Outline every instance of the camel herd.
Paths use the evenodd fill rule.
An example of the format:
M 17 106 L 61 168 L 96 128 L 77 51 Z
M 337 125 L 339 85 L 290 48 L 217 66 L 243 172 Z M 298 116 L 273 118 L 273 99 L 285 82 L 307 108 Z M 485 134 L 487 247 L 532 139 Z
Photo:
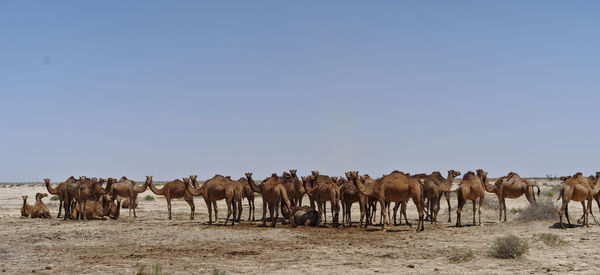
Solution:
M 196 175 L 168 182 L 161 188 L 154 186 L 151 176 L 147 176 L 143 186 L 125 177 L 118 180 L 113 178 L 103 179 L 82 177 L 78 179 L 72 177 L 52 188 L 49 178 L 44 180 L 48 192 L 58 197 L 60 203 L 57 218 L 64 211 L 63 219 L 118 219 L 122 206 L 136 217 L 137 197 L 149 188 L 154 194 L 166 197 L 169 220 L 172 216 L 170 200 L 182 198 L 190 205 L 190 220 L 194 219 L 194 196 L 201 196 L 205 201 L 209 215 L 208 225 L 216 222 L 218 215 L 217 201 L 225 200 L 227 207 L 226 225 L 241 221 L 243 198 L 247 199 L 249 208 L 247 221 L 254 221 L 254 197 L 257 192 L 262 198 L 262 227 L 270 220 L 270 226 L 275 227 L 280 214 L 294 226 L 301 225 L 327 225 L 327 201 L 330 206 L 332 225 L 339 226 L 339 215 L 342 208 L 342 226 L 351 225 L 351 211 L 353 203 L 358 203 L 360 211 L 360 227 L 374 226 L 377 204 L 380 208 L 380 223 L 382 231 L 391 224 L 391 212 L 393 208 L 393 222 L 395 226 L 397 213 L 400 207 L 400 225 L 403 217 L 407 225 L 412 225 L 408 222 L 406 211 L 408 201 L 412 199 L 418 213 L 417 231 L 423 231 L 425 220 L 436 223 L 442 197 L 446 199 L 449 211 L 448 222 L 451 222 L 450 194 L 455 193 L 458 200 L 456 226 L 462 226 L 461 213 L 466 201 L 471 201 L 473 208 L 473 225 L 481 224 L 481 208 L 486 192 L 496 194 L 499 202 L 499 221 L 506 220 L 506 199 L 513 199 L 525 196 L 531 205 L 536 205 L 535 187 L 539 198 L 540 189 L 538 185 L 530 183 L 513 172 L 496 180 L 494 184 L 488 183 L 487 172 L 481 169 L 474 172 L 470 171 L 463 176 L 458 187 L 451 191 L 453 181 L 462 173 L 449 169 L 446 179 L 439 172 L 411 175 L 397 170 L 373 180 L 369 175 L 359 175 L 358 171 L 346 172 L 345 177 L 330 177 L 313 170 L 309 176 L 298 177 L 296 170 L 284 171 L 281 176 L 274 173 L 256 185 L 251 173 L 246 173 L 244 177 L 234 180 L 228 176 L 216 175 L 200 184 Z M 563 229 L 563 212 L 571 226 L 568 214 L 568 204 L 571 200 L 581 202 L 584 213 L 579 222 L 589 226 L 589 213 L 596 220 L 591 210 L 593 199 L 600 206 L 600 171 L 594 176 L 585 177 L 580 173 L 560 178 L 563 182 L 559 197 L 562 201 L 560 212 L 560 225 Z M 22 216 L 34 218 L 50 218 L 50 211 L 42 200 L 47 194 L 37 193 L 35 206 L 27 205 L 27 196 L 23 196 Z M 302 206 L 305 194 L 309 198 L 310 206 Z M 265 216 L 269 210 L 269 219 Z M 392 209 L 391 202 L 396 203 Z M 477 223 L 476 214 L 480 217 Z

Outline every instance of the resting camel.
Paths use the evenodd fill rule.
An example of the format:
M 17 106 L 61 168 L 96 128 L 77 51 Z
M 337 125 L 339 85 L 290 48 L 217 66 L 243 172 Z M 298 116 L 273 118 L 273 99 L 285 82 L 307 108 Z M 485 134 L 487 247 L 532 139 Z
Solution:
M 495 193 L 498 199 L 499 205 L 499 222 L 503 221 L 502 220 L 502 213 L 504 213 L 504 221 L 507 221 L 506 214 L 506 207 L 505 200 L 506 198 L 513 199 L 521 197 L 524 194 L 531 205 L 535 205 L 536 202 L 535 197 L 535 193 L 533 187 L 537 187 L 538 191 L 538 196 L 539 198 L 540 189 L 537 184 L 532 184 L 527 181 L 523 179 L 516 173 L 510 172 L 508 175 L 498 178 L 490 191 L 487 192 Z
M 43 203 L 42 198 L 46 197 L 49 195 L 45 193 L 36 193 L 36 202 L 32 208 L 31 213 L 31 218 L 50 218 L 50 212 L 48 207 Z
M 27 205 L 27 200 L 28 196 L 26 195 L 24 195 L 23 197 L 22 195 L 23 203 L 21 210 L 21 213 L 22 217 L 30 217 L 32 212 L 32 206 L 28 204 Z
M 231 226 L 233 226 L 237 216 L 238 206 L 241 212 L 241 198 L 243 191 L 241 184 L 221 175 L 215 175 L 214 177 L 204 182 L 199 188 L 195 188 L 186 183 L 186 187 L 188 192 L 195 196 L 202 196 L 206 203 L 209 215 L 209 220 L 208 225 L 212 224 L 212 212 L 214 208 L 215 222 L 218 222 L 218 214 L 217 201 L 225 199 L 228 208 L 227 217 L 225 221 L 226 226 L 233 213 Z M 194 183 L 196 177 L 192 177 Z
M 600 190 L 600 185 L 596 182 L 590 182 L 589 179 L 579 173 L 574 176 L 566 179 L 565 182 L 561 188 L 558 200 L 562 199 L 562 204 L 559 213 L 560 220 L 559 222 L 561 229 L 565 229 L 563 222 L 563 212 L 566 217 L 570 228 L 572 226 L 569 219 L 568 210 L 568 203 L 572 200 L 581 202 L 584 214 L 583 223 L 587 226 L 589 226 L 588 210 L 591 209 L 592 201 L 594 197 Z M 592 217 L 595 219 L 592 212 Z
M 291 212 L 290 216 L 290 220 L 293 227 L 295 227 L 299 225 L 304 226 L 318 226 L 320 222 L 320 216 L 318 212 L 312 208 L 308 207 L 309 206 L 299 207 L 293 206 L 290 211 Z
M 276 222 L 279 216 L 279 206 L 283 200 L 285 203 L 285 207 L 287 207 L 289 213 L 291 208 L 291 204 L 288 198 L 287 193 L 285 189 L 282 184 L 284 181 L 275 174 L 272 174 L 272 176 L 264 180 L 261 184 L 257 186 L 252 178 L 252 173 L 248 173 L 245 174 L 251 188 L 253 192 L 262 194 L 263 208 L 262 226 L 266 226 L 266 211 L 268 207 L 270 213 L 271 221 L 271 226 L 274 227 L 276 226 Z
M 75 181 L 75 177 L 71 176 L 66 181 L 61 183 L 56 186 L 56 188 L 52 188 L 50 185 L 50 179 L 44 179 L 45 184 L 48 192 L 52 195 L 57 195 L 59 199 L 59 208 L 57 218 L 61 218 L 61 213 L 64 201 L 63 193 L 68 183 L 73 182 Z
M 367 199 L 365 195 L 360 193 L 356 186 L 352 183 L 347 180 L 340 177 L 338 181 L 340 193 L 340 197 L 342 206 L 342 225 L 344 226 L 346 221 L 349 227 L 352 225 L 351 220 L 351 210 L 353 202 L 358 202 L 359 204 L 361 218 L 360 219 L 360 227 L 364 226 L 363 225 L 363 221 L 366 215 L 366 209 Z M 350 171 L 345 174 L 348 179 L 350 178 Z
M 457 220 L 456 227 L 462 227 L 461 218 L 461 212 L 467 200 L 471 200 L 473 204 L 473 225 L 476 225 L 475 212 L 476 214 L 476 202 L 479 198 L 478 210 L 479 216 L 479 225 L 481 225 L 481 206 L 483 202 L 486 191 L 490 192 L 494 187 L 488 184 L 487 173 L 481 169 L 477 169 L 477 175 L 471 171 L 465 174 L 458 188 L 451 192 L 457 192 L 458 201 L 457 212 Z
M 131 203 L 128 202 L 128 206 L 133 205 L 133 207 L 128 207 L 130 216 L 133 209 L 134 217 L 137 217 L 136 212 L 136 208 L 138 203 L 137 198 L 138 194 L 146 191 L 148 187 L 152 182 L 152 176 L 146 176 L 146 180 L 143 186 L 139 186 L 133 181 L 123 177 L 118 182 L 114 183 L 110 186 L 109 193 L 113 201 L 118 195 L 124 198 L 128 198 Z
M 340 190 L 336 183 L 328 176 L 320 175 L 318 171 L 312 171 L 312 175 L 307 178 L 308 180 L 304 187 L 306 191 L 314 202 L 316 202 L 318 208 L 318 212 L 324 216 L 323 225 L 325 227 L 327 223 L 326 216 L 326 202 L 330 202 L 333 218 L 333 223 L 336 228 L 339 224 L 339 210 Z
M 112 219 L 117 219 L 119 216 L 119 211 L 121 203 L 121 198 L 117 198 L 117 202 L 116 206 L 108 196 L 102 196 L 99 201 L 91 200 L 87 200 L 87 206 L 85 214 L 86 219 L 91 220 L 106 220 L 106 216 Z M 76 209 L 73 211 L 75 215 L 78 215 L 78 209 Z
M 385 202 L 399 202 L 406 201 L 411 197 L 416 206 L 419 214 L 419 221 L 417 227 L 417 231 L 424 231 L 424 215 L 422 189 L 421 185 L 418 180 L 398 171 L 393 171 L 390 175 L 385 175 L 381 178 L 375 180 L 370 184 L 366 184 L 359 178 L 358 171 L 349 172 L 350 179 L 349 180 L 358 188 L 360 193 L 377 199 L 381 208 L 381 214 L 383 217 L 382 226 L 382 230 L 385 231 L 385 227 L 388 223 L 388 218 L 386 214 Z
M 160 189 L 154 186 L 152 182 L 150 182 L 149 187 L 154 194 L 164 196 L 167 202 L 168 210 L 168 218 L 170 221 L 172 217 L 171 204 L 171 200 L 174 199 L 183 198 L 189 204 L 191 211 L 190 216 L 190 220 L 194 220 L 194 213 L 195 207 L 193 199 L 193 195 L 188 191 L 184 182 L 185 181 L 189 181 L 189 179 L 184 177 L 184 181 L 178 179 L 171 181 L 167 183 Z

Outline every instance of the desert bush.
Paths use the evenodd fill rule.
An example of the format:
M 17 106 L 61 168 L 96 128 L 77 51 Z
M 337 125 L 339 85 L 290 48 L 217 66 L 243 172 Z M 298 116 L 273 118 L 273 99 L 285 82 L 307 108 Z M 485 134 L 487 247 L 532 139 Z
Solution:
M 448 258 L 450 263 L 460 263 L 467 262 L 473 260 L 475 256 L 473 250 L 468 248 L 457 248 L 455 247 L 450 249 L 447 253 L 449 254 Z
M 148 196 L 144 197 L 144 200 L 149 201 L 153 201 L 154 199 L 155 198 L 151 195 L 146 195 Z
M 510 213 L 512 214 L 516 214 L 521 212 L 523 210 L 520 208 L 511 208 Z
M 565 245 L 568 243 L 562 239 L 559 235 L 550 233 L 542 233 L 537 235 L 538 240 L 539 240 L 545 243 L 546 245 L 551 246 L 560 246 Z
M 56 195 L 54 195 L 51 197 L 50 198 L 51 201 L 55 201 L 59 200 L 59 197 Z
M 495 210 L 499 209 L 499 203 L 497 199 L 497 198 L 490 197 L 486 196 L 483 201 L 482 206 L 482 208 L 489 209 L 495 209 Z
M 553 198 L 554 196 L 554 192 L 552 191 L 547 191 L 549 192 L 545 192 L 544 195 L 550 198 Z
M 523 240 L 515 235 L 509 234 L 504 237 L 498 238 L 495 240 L 490 250 L 491 256 L 502 259 L 519 259 L 524 254 L 528 251 L 528 244 L 526 240 Z
M 553 199 L 547 198 L 546 199 L 538 201 L 536 205 L 530 205 L 522 210 L 519 214 L 518 219 L 526 221 L 543 220 L 549 220 L 558 218 L 558 214 L 559 208 L 555 203 Z

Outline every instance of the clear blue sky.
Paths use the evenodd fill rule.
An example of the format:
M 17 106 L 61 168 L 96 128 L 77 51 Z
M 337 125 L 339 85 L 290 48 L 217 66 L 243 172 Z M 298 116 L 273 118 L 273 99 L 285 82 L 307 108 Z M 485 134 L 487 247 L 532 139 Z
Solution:
M 295 167 L 303 175 L 313 169 L 336 176 L 351 169 L 377 176 L 395 169 L 411 172 L 456 169 L 464 172 L 484 167 L 493 177 L 514 171 L 526 176 L 563 175 L 581 171 L 588 174 L 600 169 L 599 125 L 600 109 L 600 5 L 598 1 L 64 1 L 0 1 L 0 181 L 40 181 L 46 176 L 57 182 L 69 176 L 128 176 L 142 181 L 146 174 L 163 181 L 198 173 L 204 179 L 218 173 L 239 177 L 252 170 L 258 178 Z

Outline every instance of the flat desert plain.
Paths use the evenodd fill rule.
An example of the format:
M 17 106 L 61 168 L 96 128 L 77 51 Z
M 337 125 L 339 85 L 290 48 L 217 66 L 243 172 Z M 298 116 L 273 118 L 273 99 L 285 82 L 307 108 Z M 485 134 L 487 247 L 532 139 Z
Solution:
M 246 222 L 248 211 L 245 199 L 242 223 L 234 226 L 222 226 L 227 211 L 224 202 L 219 203 L 219 224 L 209 226 L 206 205 L 201 197 L 195 197 L 196 211 L 195 220 L 189 220 L 189 205 L 183 200 L 173 200 L 173 220 L 167 220 L 166 200 L 148 191 L 140 195 L 137 218 L 128 215 L 128 210 L 123 208 L 119 220 L 93 221 L 65 221 L 56 218 L 58 202 L 44 199 L 52 211 L 52 220 L 20 218 L 21 196 L 26 195 L 33 199 L 36 192 L 47 192 L 42 183 L 33 184 L 1 184 L 0 191 L 0 272 L 10 274 L 34 273 L 53 274 L 85 273 L 124 274 L 149 273 L 160 270 L 164 274 L 222 274 L 253 273 L 286 274 L 307 273 L 311 274 L 420 273 L 479 273 L 483 274 L 568 273 L 600 273 L 600 226 L 594 224 L 589 227 L 578 226 L 563 231 L 557 228 L 558 219 L 526 222 L 518 220 L 518 214 L 510 210 L 528 207 L 526 199 L 507 200 L 508 222 L 498 223 L 498 211 L 489 205 L 482 209 L 483 226 L 472 226 L 471 203 L 467 203 L 463 211 L 463 228 L 454 228 L 456 197 L 452 198 L 452 223 L 447 222 L 448 213 L 444 200 L 437 225 L 426 223 L 424 232 L 416 233 L 414 226 L 393 226 L 386 232 L 379 231 L 379 227 L 359 228 L 357 222 L 351 227 L 293 227 L 278 224 L 276 228 L 259 227 L 259 222 Z M 528 241 L 529 251 L 522 259 L 496 259 L 488 254 L 495 239 L 512 233 Z M 542 187 L 542 200 L 554 189 L 552 200 L 556 202 L 558 181 L 538 179 L 537 183 Z M 539 238 L 540 233 L 555 233 L 565 242 L 560 245 L 548 245 Z M 570 207 L 571 221 L 574 222 L 582 214 L 581 203 L 572 202 Z M 474 258 L 458 263 L 452 255 L 471 250 Z M 414 225 L 417 217 L 415 206 L 411 201 L 408 207 L 408 218 Z M 262 200 L 256 197 L 256 218 L 262 216 Z M 359 210 L 355 203 L 352 214 L 354 223 L 359 221 Z M 496 195 L 487 193 L 486 197 L 492 202 Z M 148 195 L 154 196 L 154 200 L 143 200 Z M 305 196 L 304 205 L 309 202 Z

